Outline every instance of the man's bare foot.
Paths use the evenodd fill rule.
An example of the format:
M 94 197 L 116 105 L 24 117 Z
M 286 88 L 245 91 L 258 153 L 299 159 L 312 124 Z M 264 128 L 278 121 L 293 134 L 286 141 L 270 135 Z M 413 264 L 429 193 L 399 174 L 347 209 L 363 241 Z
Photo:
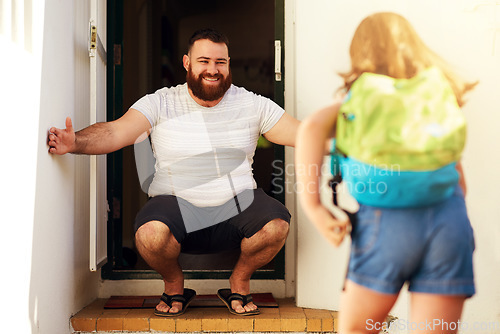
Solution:
M 183 288 L 184 283 L 182 279 L 181 279 L 169 282 L 164 281 L 165 286 L 164 291 L 164 295 L 170 296 L 179 295 L 183 295 L 184 291 L 184 286 Z M 183 307 L 182 302 L 173 300 L 171 302 L 171 306 L 167 305 L 162 299 L 159 304 L 156 306 L 156 310 L 163 313 L 176 313 L 180 311 Z
M 155 310 L 155 315 L 167 317 L 172 316 L 177 316 L 183 314 L 191 301 L 195 298 L 196 294 L 195 290 L 189 289 L 184 289 L 182 294 L 177 294 L 169 295 L 164 293 L 161 298 L 160 302 L 157 306 Z
M 237 280 L 232 277 L 229 279 L 232 293 L 237 293 L 245 296 L 250 294 L 250 281 L 243 281 Z M 235 312 L 239 313 L 252 312 L 257 310 L 258 308 L 252 301 L 247 304 L 243 307 L 243 301 L 239 300 L 234 300 L 231 302 L 231 306 Z
M 258 308 L 252 309 L 250 306 L 247 310 L 246 306 L 252 304 L 252 297 L 250 294 L 244 295 L 238 293 L 234 293 L 229 289 L 220 289 L 217 291 L 217 295 L 223 302 L 228 308 L 230 313 L 232 314 L 244 316 L 256 315 L 260 313 L 260 311 Z M 238 301 L 238 306 L 237 304 L 235 309 L 232 304 L 234 301 Z M 239 309 L 239 312 L 235 311 Z
M 165 302 L 161 301 L 160 302 L 156 307 L 156 310 L 163 313 L 175 313 L 179 312 L 182 308 L 182 303 L 180 302 L 172 302 L 172 307 L 169 307 Z

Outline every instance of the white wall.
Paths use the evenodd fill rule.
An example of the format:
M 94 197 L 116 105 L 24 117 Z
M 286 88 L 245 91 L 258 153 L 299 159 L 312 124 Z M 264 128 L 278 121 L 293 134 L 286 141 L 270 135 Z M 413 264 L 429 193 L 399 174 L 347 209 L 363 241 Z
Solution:
M 1 124 L 3 124 L 2 141 L 12 141 L 10 145 L 5 145 L 2 150 L 0 188 L 3 194 L 0 204 L 0 211 L 2 215 L 2 242 L 0 242 L 0 254 L 2 254 L 2 274 L 8 271 L 9 275 L 2 275 L 2 283 L 0 287 L 0 294 L 5 302 L 0 304 L 0 318 L 2 324 L 20 324 L 16 329 L 26 334 L 32 330 L 28 317 L 33 229 L 38 131 L 38 119 L 40 68 L 41 33 L 31 33 L 30 29 L 24 25 L 24 15 L 20 14 L 19 7 L 12 9 L 12 3 L 2 2 L 0 10 L 0 71 L 1 75 L 0 88 L 3 111 L 0 115 Z M 43 3 L 38 10 L 42 16 L 32 21 L 34 28 L 43 27 Z M 14 15 L 16 8 L 18 14 Z
M 467 78 L 480 80 L 480 85 L 469 97 L 469 103 L 463 108 L 469 122 L 468 142 L 463 160 L 469 191 L 466 199 L 476 238 L 475 267 L 477 295 L 467 302 L 464 314 L 464 321 L 500 321 L 500 245 L 496 242 L 500 237 L 500 195 L 498 189 L 500 185 L 500 155 L 497 146 L 500 141 L 498 126 L 500 122 L 500 78 L 500 4 L 483 5 L 475 8 L 476 3 L 494 3 L 499 1 L 451 0 L 420 0 L 367 0 L 345 1 L 317 0 L 313 1 L 297 0 L 285 2 L 290 8 L 285 22 L 292 34 L 287 37 L 287 55 L 294 49 L 295 65 L 293 69 L 287 68 L 287 73 L 295 72 L 294 100 L 290 100 L 286 110 L 295 109 L 299 120 L 332 101 L 332 93 L 342 82 L 334 73 L 347 70 L 349 65 L 348 47 L 355 28 L 365 16 L 378 11 L 395 11 L 407 17 L 428 45 L 452 64 L 457 66 Z M 298 230 L 299 228 L 297 301 L 300 306 L 338 308 L 338 299 L 345 272 L 347 256 L 347 242 L 339 249 L 335 249 L 326 244 L 308 221 L 299 207 Z M 398 305 L 396 313 L 404 319 L 407 305 Z
M 13 20 L 23 29 L 13 32 L 10 23 L 2 20 L 0 35 L 2 49 L 0 62 L 2 102 L 3 111 L 0 116 L 3 127 L 3 140 L 1 188 L 7 196 L 2 199 L 3 240 L 0 244 L 2 259 L 2 274 L 1 297 L 2 332 L 59 334 L 70 332 L 69 318 L 96 297 L 99 274 L 89 272 L 88 219 L 88 158 L 68 155 L 61 157 L 48 155 L 46 143 L 47 130 L 52 126 L 63 127 L 65 116 L 72 116 L 75 127 L 81 128 L 88 121 L 89 79 L 87 40 L 89 9 L 89 1 L 14 0 L 14 8 L 9 8 L 11 1 L 0 2 L 3 14 L 18 13 L 20 17 Z

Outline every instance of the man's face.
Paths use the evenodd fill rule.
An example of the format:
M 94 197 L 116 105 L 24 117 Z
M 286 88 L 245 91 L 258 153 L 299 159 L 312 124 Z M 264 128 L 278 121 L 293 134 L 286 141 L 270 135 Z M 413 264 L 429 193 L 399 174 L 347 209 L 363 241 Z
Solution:
M 214 43 L 208 40 L 204 39 L 195 42 L 190 50 L 189 55 L 185 55 L 183 60 L 187 73 L 186 77 L 187 83 L 194 96 L 204 101 L 215 101 L 223 97 L 225 93 L 230 87 L 232 82 L 232 78 L 229 66 L 229 59 L 227 46 L 223 43 Z

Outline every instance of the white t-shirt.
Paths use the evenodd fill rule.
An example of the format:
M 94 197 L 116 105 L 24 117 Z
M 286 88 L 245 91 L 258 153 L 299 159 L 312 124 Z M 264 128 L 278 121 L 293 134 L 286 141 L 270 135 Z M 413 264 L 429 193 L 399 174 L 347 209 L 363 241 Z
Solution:
M 155 161 L 154 177 L 148 191 L 149 196 L 166 195 L 174 195 L 182 198 L 199 207 L 217 206 L 226 202 L 244 190 L 257 188 L 253 177 L 252 168 L 253 158 L 259 136 L 270 130 L 282 117 L 284 110 L 271 100 L 248 91 L 242 88 L 232 85 L 220 102 L 215 107 L 203 107 L 196 103 L 188 93 L 187 83 L 169 88 L 163 88 L 138 100 L 131 108 L 138 110 L 146 116 L 152 126 L 151 139 Z

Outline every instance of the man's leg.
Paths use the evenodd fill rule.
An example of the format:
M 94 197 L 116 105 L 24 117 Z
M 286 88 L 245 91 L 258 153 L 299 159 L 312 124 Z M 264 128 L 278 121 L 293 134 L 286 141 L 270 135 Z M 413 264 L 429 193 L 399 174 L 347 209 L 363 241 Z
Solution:
M 164 292 L 169 295 L 183 294 L 184 284 L 184 279 L 181 267 L 178 262 L 178 258 L 180 253 L 181 247 L 167 226 L 163 223 L 159 221 L 150 221 L 140 227 L 137 231 L 135 236 L 137 249 L 142 257 L 148 264 L 153 269 L 161 275 L 165 283 Z M 173 302 L 171 310 L 162 300 L 156 308 L 160 311 L 165 312 L 169 311 L 173 313 L 180 311 L 183 305 L 179 302 Z
M 273 259 L 283 246 L 289 231 L 289 223 L 281 219 L 274 219 L 266 224 L 262 229 L 249 238 L 244 238 L 241 243 L 241 254 L 235 266 L 232 274 L 229 280 L 232 292 L 244 295 L 250 294 L 250 279 L 252 274 L 259 268 L 267 264 Z M 257 309 L 256 305 L 252 303 L 247 304 L 243 309 L 241 301 L 232 301 L 232 307 L 236 312 L 241 313 Z

